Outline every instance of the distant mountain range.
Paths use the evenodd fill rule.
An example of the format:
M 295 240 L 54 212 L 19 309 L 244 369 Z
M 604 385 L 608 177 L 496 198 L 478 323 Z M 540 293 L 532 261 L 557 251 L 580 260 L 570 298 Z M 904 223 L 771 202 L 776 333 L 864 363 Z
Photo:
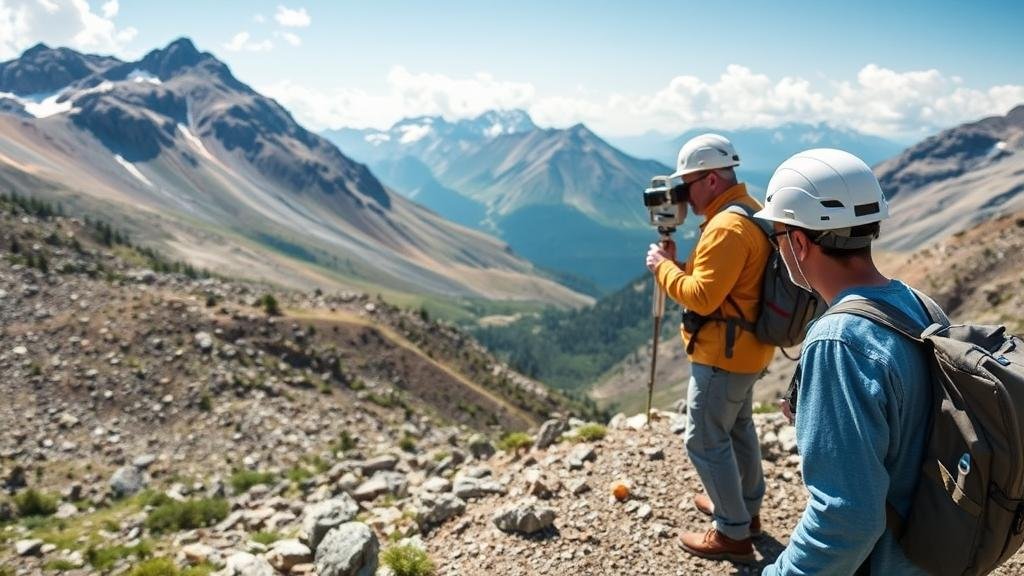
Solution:
M 935 296 L 954 319 L 1002 323 L 1019 333 L 1021 329 L 1020 264 L 1024 234 L 1024 105 L 1002 115 L 955 127 L 926 139 L 874 168 L 889 201 L 891 217 L 883 223 L 876 256 L 882 270 Z M 531 373 L 549 384 L 573 390 L 586 390 L 597 403 L 631 412 L 644 409 L 649 372 L 651 318 L 642 312 L 649 309 L 651 287 L 649 274 L 620 290 L 601 298 L 593 306 L 571 311 L 521 317 L 507 325 L 479 329 L 480 338 L 518 369 Z M 666 335 L 659 348 L 658 385 L 655 404 L 666 407 L 683 397 L 690 367 L 676 334 Z M 770 402 L 784 389 L 792 374 L 793 364 L 779 353 L 756 391 L 756 400 Z M 595 326 L 610 327 L 610 331 L 593 342 L 553 347 L 552 342 L 566 341 L 573 334 L 597 334 Z
M 580 123 L 567 129 L 540 129 L 524 111 L 490 111 L 474 119 L 450 122 L 438 116 L 402 120 L 387 130 L 345 129 L 323 133 L 344 151 L 367 164 L 389 185 L 451 220 L 499 235 L 518 253 L 545 268 L 590 280 L 606 291 L 620 287 L 643 270 L 644 247 L 657 236 L 647 225 L 640 195 L 652 176 L 671 172 L 663 163 L 633 158 L 617 150 Z
M 80 213 L 99 215 L 181 259 L 223 273 L 303 288 L 338 287 L 495 299 L 527 299 L 562 305 L 579 305 L 589 299 L 562 286 L 510 251 L 507 245 L 487 235 L 458 226 L 389 190 L 364 165 L 352 160 L 325 139 L 302 128 L 283 107 L 236 79 L 225 64 L 183 38 L 132 63 L 38 44 L 18 58 L 0 65 L 0 186 L 9 190 L 51 197 Z
M 877 167 L 875 171 L 890 200 L 891 220 L 884 224 L 881 246 L 895 250 L 913 249 L 925 243 L 972 227 L 995 217 L 1024 209 L 1024 105 L 1015 108 L 1004 116 L 995 116 L 949 129 L 930 137 Z
M 612 144 L 632 155 L 644 158 L 651 158 L 670 165 L 674 165 L 678 151 L 684 142 L 697 135 L 707 132 L 716 132 L 729 138 L 736 147 L 741 158 L 740 175 L 759 190 L 763 190 L 775 168 L 791 155 L 810 148 L 827 147 L 843 149 L 856 155 L 872 166 L 897 154 L 904 148 L 902 144 L 879 137 L 864 134 L 850 129 L 834 127 L 827 124 L 787 123 L 773 128 L 749 128 L 733 130 L 720 130 L 712 128 L 696 128 L 675 136 L 654 132 L 649 132 L 640 136 L 608 139 Z

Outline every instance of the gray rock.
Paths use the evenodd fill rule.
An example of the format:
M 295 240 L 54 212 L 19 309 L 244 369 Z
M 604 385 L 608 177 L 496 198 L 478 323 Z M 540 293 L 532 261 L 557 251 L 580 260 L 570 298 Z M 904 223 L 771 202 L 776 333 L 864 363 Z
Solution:
M 533 446 L 538 449 L 545 449 L 558 441 L 559 438 L 565 429 L 565 424 L 562 420 L 556 419 L 546 421 L 541 427 Z
M 308 563 L 312 558 L 312 552 L 309 547 L 294 539 L 287 539 L 275 542 L 270 550 L 267 554 L 267 559 L 272 566 L 279 571 L 287 573 L 298 564 Z
M 315 552 L 319 544 L 331 529 L 344 523 L 352 521 L 359 512 L 359 506 L 348 494 L 342 494 L 336 497 L 308 506 L 305 511 L 302 523 L 303 530 L 307 536 L 309 546 Z
M 318 576 L 373 576 L 377 569 L 378 561 L 379 542 L 371 529 L 365 524 L 357 522 L 349 522 L 330 530 L 317 549 L 315 563 Z
M 133 466 L 123 466 L 116 471 L 112 476 L 109 483 L 113 495 L 118 498 L 134 495 L 145 487 L 146 481 L 144 474 L 137 468 Z
M 652 447 L 644 450 L 646 457 L 651 461 L 657 461 L 664 460 L 664 456 L 665 457 L 663 448 L 659 447 Z
M 782 427 L 778 433 L 779 446 L 784 453 L 796 454 L 798 450 L 796 435 L 796 431 L 794 427 L 790 425 L 787 425 Z
M 223 572 L 224 576 L 276 576 L 277 573 L 271 565 L 265 558 L 246 552 L 237 552 L 228 557 L 226 561 L 226 566 Z
M 503 494 L 507 491 L 502 484 L 496 481 L 469 477 L 460 477 L 455 479 L 453 486 L 453 491 L 456 496 L 463 499 L 483 497 L 492 494 Z
M 38 555 L 41 553 L 41 549 L 43 545 L 43 541 L 38 539 L 28 539 L 24 540 L 15 541 L 15 551 L 18 556 L 23 556 Z
M 449 519 L 463 514 L 466 509 L 465 501 L 451 493 L 444 493 L 440 494 L 428 494 L 421 496 L 421 504 L 417 511 L 417 516 L 421 529 L 428 530 L 442 524 Z
M 496 449 L 491 441 L 482 435 L 476 434 L 469 439 L 468 448 L 473 457 L 479 460 L 486 460 L 491 458 L 496 453 Z
M 387 471 L 394 470 L 398 463 L 399 458 L 392 454 L 382 454 L 363 463 L 361 467 L 363 475 L 368 476 L 380 471 Z
M 360 485 L 354 492 L 353 496 L 356 500 L 361 501 L 372 500 L 384 494 L 391 494 L 400 498 L 406 495 L 408 487 L 408 482 L 403 474 L 395 472 L 383 471 L 376 474 L 369 480 Z
M 497 511 L 492 518 L 495 525 L 501 530 L 508 533 L 515 532 L 526 534 L 531 534 L 547 528 L 553 524 L 555 517 L 555 512 L 552 508 L 538 507 L 535 501 L 527 500 Z
M 588 443 L 576 445 L 567 458 L 566 462 L 571 470 L 577 470 L 582 469 L 585 461 L 592 461 L 596 459 L 596 453 L 592 445 Z
M 669 424 L 669 429 L 672 434 L 682 434 L 685 432 L 687 424 L 687 415 L 680 414 L 673 417 Z
M 452 482 L 446 478 L 440 477 L 432 477 L 424 482 L 421 486 L 422 491 L 433 493 L 441 493 L 450 492 L 452 488 Z
M 195 344 L 200 350 L 205 353 L 210 352 L 213 347 L 213 341 L 211 337 L 208 333 L 204 332 L 198 332 L 194 337 Z
M 143 454 L 133 459 L 132 464 L 135 467 L 143 470 L 147 469 L 155 462 L 157 457 L 152 454 Z

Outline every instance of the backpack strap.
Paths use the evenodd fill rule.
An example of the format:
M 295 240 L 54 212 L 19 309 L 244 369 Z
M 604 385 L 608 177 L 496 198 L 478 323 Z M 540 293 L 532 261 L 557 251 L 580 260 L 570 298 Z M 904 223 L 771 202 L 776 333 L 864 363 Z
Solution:
M 758 226 L 766 236 L 770 237 L 772 233 L 771 227 L 771 223 L 767 221 L 754 218 L 755 210 L 743 202 L 734 202 L 727 205 L 721 212 L 725 212 L 737 214 L 746 218 Z
M 845 313 L 853 314 L 868 319 L 899 333 L 916 342 L 923 342 L 921 331 L 914 322 L 912 322 L 904 312 L 885 302 L 858 298 L 859 299 L 848 300 L 828 309 L 823 316 Z

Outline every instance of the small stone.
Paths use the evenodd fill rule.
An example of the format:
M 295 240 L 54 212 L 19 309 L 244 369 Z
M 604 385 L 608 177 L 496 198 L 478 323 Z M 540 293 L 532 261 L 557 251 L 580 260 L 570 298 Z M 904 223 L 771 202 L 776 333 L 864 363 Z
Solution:
M 653 461 L 659 461 L 664 460 L 665 457 L 663 448 L 659 447 L 654 447 L 643 450 L 648 460 Z
M 558 440 L 565 428 L 564 421 L 557 419 L 552 419 L 547 421 L 541 426 L 534 444 L 534 448 L 541 449 L 546 449 Z
M 15 541 L 15 551 L 18 556 L 23 556 L 38 555 L 41 553 L 41 549 L 43 545 L 43 541 L 38 539 L 28 539 L 24 540 Z
M 297 565 L 309 562 L 312 558 L 312 552 L 309 547 L 294 539 L 287 539 L 285 540 L 280 540 L 274 543 L 267 555 L 267 559 L 274 568 L 282 572 L 290 572 L 293 567 Z
M 193 566 L 205 563 L 215 554 L 216 550 L 208 545 L 200 543 L 194 543 L 182 547 L 181 551 L 186 561 Z
M 649 519 L 652 515 L 653 511 L 651 506 L 647 504 L 642 504 L 637 510 L 636 514 L 639 519 L 645 520 Z
M 552 525 L 556 514 L 554 509 L 543 507 L 538 507 L 535 501 L 527 500 L 497 511 L 491 519 L 499 529 L 505 532 L 517 532 L 525 534 L 531 534 L 544 529 Z
M 260 556 L 256 556 L 247 552 L 236 552 L 227 558 L 226 565 L 224 572 L 225 576 L 276 576 L 277 573 L 267 560 Z
M 140 470 L 133 466 L 123 466 L 116 471 L 110 480 L 110 487 L 115 497 L 120 498 L 133 495 L 141 490 L 146 484 L 145 478 Z

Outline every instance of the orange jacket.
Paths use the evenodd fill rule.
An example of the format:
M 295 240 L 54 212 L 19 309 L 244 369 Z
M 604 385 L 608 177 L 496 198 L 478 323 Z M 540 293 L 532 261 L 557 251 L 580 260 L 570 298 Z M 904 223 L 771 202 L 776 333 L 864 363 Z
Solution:
M 726 297 L 731 296 L 748 322 L 756 321 L 764 272 L 771 247 L 765 235 L 758 225 L 742 215 L 722 211 L 727 205 L 739 202 L 760 209 L 761 205 L 748 194 L 744 184 L 737 184 L 713 200 L 707 208 L 699 239 L 687 262 L 681 267 L 675 262 L 664 260 L 656 269 L 656 279 L 667 295 L 687 309 L 703 316 L 717 314 L 737 318 L 741 315 Z M 710 321 L 700 329 L 690 361 L 716 367 L 730 372 L 750 374 L 761 372 L 771 361 L 775 348 L 758 340 L 754 334 L 737 326 L 732 358 L 726 358 L 726 322 Z M 685 347 L 689 343 L 691 336 L 682 326 L 680 330 Z

